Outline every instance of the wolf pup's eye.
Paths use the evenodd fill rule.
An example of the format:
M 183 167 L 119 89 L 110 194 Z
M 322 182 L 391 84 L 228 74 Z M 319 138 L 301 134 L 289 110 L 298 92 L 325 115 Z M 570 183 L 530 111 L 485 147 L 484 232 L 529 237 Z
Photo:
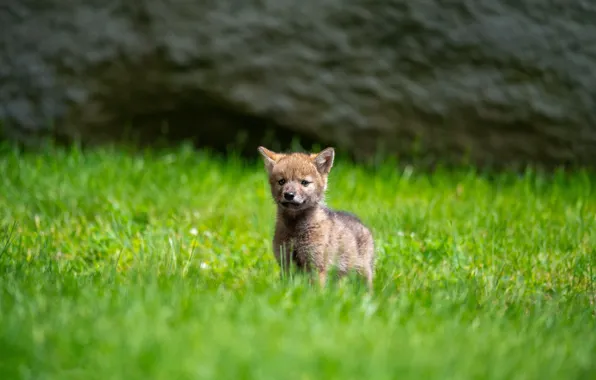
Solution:
M 281 179 L 278 181 L 279 185 L 284 185 L 286 181 L 284 180 L 286 179 Z
M 311 183 L 310 182 L 306 180 L 302 180 L 301 183 L 302 185 L 306 187 L 307 186 Z

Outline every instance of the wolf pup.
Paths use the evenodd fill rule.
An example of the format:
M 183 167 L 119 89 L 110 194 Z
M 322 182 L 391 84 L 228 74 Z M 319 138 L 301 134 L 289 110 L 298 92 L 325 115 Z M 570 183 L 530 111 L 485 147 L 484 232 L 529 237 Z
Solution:
M 335 266 L 341 278 L 350 270 L 355 270 L 366 278 L 368 288 L 372 290 L 374 266 L 374 241 L 370 230 L 354 215 L 341 211 L 334 211 L 325 206 L 324 199 L 328 177 L 334 161 L 335 152 L 333 148 L 327 148 L 317 154 L 293 153 L 286 154 L 273 152 L 264 147 L 257 148 L 264 159 L 265 167 L 268 172 L 271 194 L 277 206 L 277 214 L 273 244 L 274 255 L 283 273 L 288 274 L 291 264 L 303 272 L 317 273 L 319 284 L 324 287 L 329 269 Z

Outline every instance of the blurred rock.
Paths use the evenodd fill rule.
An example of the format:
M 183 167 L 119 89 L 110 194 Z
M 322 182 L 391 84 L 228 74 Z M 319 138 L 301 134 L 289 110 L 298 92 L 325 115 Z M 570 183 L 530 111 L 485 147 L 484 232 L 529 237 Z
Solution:
M 207 0 L 199 2 L 176 0 L 101 1 L 7 0 L 0 7 L 0 116 L 6 136 L 30 143 L 48 135 L 99 143 L 128 133 L 150 142 L 166 128 L 170 138 L 198 136 L 198 143 L 222 148 L 241 131 L 252 148 L 265 141 L 267 129 L 283 140 L 295 134 L 305 139 L 343 147 L 359 157 L 368 157 L 380 148 L 409 158 L 414 152 L 412 146 L 419 146 L 426 159 L 452 162 L 464 155 L 479 164 L 541 163 L 547 165 L 596 163 L 596 13 L 596 3 L 585 1 L 526 2 L 503 0 L 409 1 L 319 0 Z

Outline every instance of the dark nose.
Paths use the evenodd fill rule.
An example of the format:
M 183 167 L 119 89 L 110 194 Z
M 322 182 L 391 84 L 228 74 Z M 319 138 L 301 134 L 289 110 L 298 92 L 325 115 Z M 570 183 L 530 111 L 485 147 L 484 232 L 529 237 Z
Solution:
M 294 199 L 295 195 L 295 193 L 291 192 L 285 192 L 284 194 L 284 198 L 289 201 L 292 201 Z

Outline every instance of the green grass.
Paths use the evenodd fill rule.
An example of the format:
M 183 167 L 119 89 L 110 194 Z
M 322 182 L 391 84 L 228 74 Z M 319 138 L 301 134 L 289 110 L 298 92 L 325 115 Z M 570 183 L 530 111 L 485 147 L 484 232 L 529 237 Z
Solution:
M 371 298 L 357 281 L 319 291 L 299 278 L 282 284 L 270 247 L 274 213 L 262 164 L 231 157 L 225 160 L 186 148 L 171 151 L 134 154 L 108 148 L 89 151 L 51 149 L 44 153 L 24 154 L 6 148 L 0 155 L 0 376 L 4 379 L 584 379 L 596 378 L 596 337 L 595 308 L 596 219 L 595 176 L 582 172 L 545 176 L 534 173 L 485 175 L 469 170 L 423 174 L 386 164 L 373 170 L 337 160 L 330 179 L 328 205 L 357 213 L 374 230 L 378 253 L 375 293 Z

